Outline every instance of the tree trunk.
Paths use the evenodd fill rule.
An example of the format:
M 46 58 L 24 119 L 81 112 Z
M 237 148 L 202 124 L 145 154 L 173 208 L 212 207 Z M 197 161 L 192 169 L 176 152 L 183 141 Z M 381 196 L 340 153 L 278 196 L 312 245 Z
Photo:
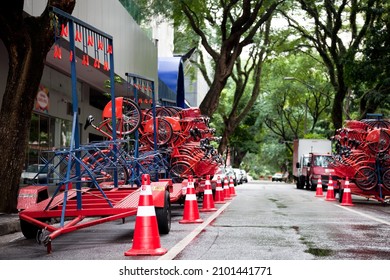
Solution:
M 0 212 L 12 212 L 16 210 L 17 195 L 21 171 L 23 167 L 28 140 L 32 111 L 35 97 L 43 71 L 43 61 L 42 54 L 33 50 L 32 45 L 25 45 L 23 49 L 14 45 L 10 47 L 11 53 L 10 60 L 14 60 L 8 65 L 10 65 L 6 88 L 0 113 L 0 133 L 2 140 L 0 143 L 0 161 L 3 165 L 0 169 Z M 16 56 L 19 59 L 11 59 Z
M 54 41 L 54 36 L 47 7 L 40 17 L 23 17 L 23 1 L 18 0 L 11 3 L 0 11 L 0 36 L 8 52 L 9 62 L 8 76 L 0 114 L 0 163 L 0 212 L 9 213 L 16 212 L 18 189 L 26 151 L 28 147 L 28 142 L 32 110 L 44 67 L 45 58 Z M 48 5 L 54 5 L 67 12 L 72 12 L 76 1 L 65 0 L 59 1 L 52 0 Z
M 336 130 L 343 127 L 343 121 L 344 103 L 348 88 L 345 84 L 344 79 L 344 69 L 343 65 L 337 65 L 338 72 L 337 70 L 338 75 L 334 78 L 337 79 L 337 84 L 338 85 L 334 86 L 336 92 L 335 95 L 333 103 L 331 115 L 334 126 L 335 131 Z
M 219 154 L 224 154 L 228 146 L 228 135 L 229 135 L 226 129 L 227 128 L 225 128 L 222 135 L 221 140 L 219 144 L 218 149 Z
M 229 136 L 232 135 L 237 126 L 236 119 L 232 117 L 228 119 L 226 117 L 224 120 L 224 124 L 225 124 L 221 139 L 221 141 L 218 147 L 218 151 L 220 154 L 224 154 L 229 144 Z
M 332 112 L 331 115 L 335 130 L 336 130 L 342 127 L 343 125 L 343 107 L 345 96 L 345 91 L 341 89 L 340 89 L 336 92 L 335 96 L 334 101 L 332 108 Z
M 211 117 L 216 110 L 219 104 L 220 94 L 225 86 L 227 82 L 228 77 L 221 77 L 223 75 L 220 73 L 225 73 L 227 67 L 225 66 L 218 66 L 216 70 L 215 77 L 220 77 L 222 78 L 214 78 L 214 79 L 205 97 L 201 103 L 199 107 L 200 110 L 203 115 Z M 222 63 L 217 63 L 220 64 Z
M 233 161 L 233 162 L 232 166 L 236 168 L 240 168 L 240 165 L 243 159 L 247 153 L 247 151 L 243 151 L 243 150 L 236 148 L 234 152 Z

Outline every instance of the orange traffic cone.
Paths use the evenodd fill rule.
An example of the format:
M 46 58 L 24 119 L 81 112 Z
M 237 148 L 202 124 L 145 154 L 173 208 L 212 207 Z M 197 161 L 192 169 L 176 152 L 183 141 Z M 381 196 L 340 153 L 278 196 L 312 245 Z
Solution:
M 125 256 L 148 255 L 162 255 L 166 253 L 168 249 L 161 248 L 160 241 L 159 233 L 155 209 L 153 202 L 152 190 L 150 184 L 150 174 L 142 174 L 142 184 L 139 198 L 139 202 L 137 211 L 137 215 L 135 223 L 135 229 L 133 239 L 133 243 L 132 248 L 124 253 Z
M 344 206 L 353 206 L 351 193 L 351 189 L 349 187 L 349 181 L 347 176 L 345 183 L 344 189 L 343 192 L 342 201 L 341 205 Z
M 199 212 L 197 200 L 192 176 L 189 176 L 188 180 L 187 191 L 184 206 L 184 210 L 183 219 L 178 223 L 202 223 L 203 221 L 199 216 Z
M 230 192 L 230 196 L 235 197 L 233 196 L 237 196 L 236 195 L 234 184 L 232 177 L 230 177 L 229 186 Z
M 220 178 L 218 175 L 217 180 L 217 185 L 215 191 L 215 201 L 214 199 L 215 204 L 222 204 L 227 203 L 224 200 L 224 191 L 222 187 Z
M 324 196 L 323 194 L 322 183 L 321 176 L 318 180 L 317 184 L 316 193 L 316 197 L 322 197 Z
M 230 190 L 228 181 L 227 177 L 225 177 L 224 182 L 224 188 L 223 186 L 225 200 L 230 200 L 232 199 L 230 195 Z
M 333 181 L 331 175 L 329 175 L 329 180 L 328 184 L 327 193 L 325 200 L 329 201 L 333 201 L 337 200 L 335 198 L 334 192 Z
M 207 175 L 205 183 L 205 187 L 203 195 L 203 201 L 202 208 L 198 211 L 203 212 L 210 212 L 218 210 L 215 207 L 215 206 L 213 198 L 212 190 L 210 181 L 210 177 L 211 176 Z

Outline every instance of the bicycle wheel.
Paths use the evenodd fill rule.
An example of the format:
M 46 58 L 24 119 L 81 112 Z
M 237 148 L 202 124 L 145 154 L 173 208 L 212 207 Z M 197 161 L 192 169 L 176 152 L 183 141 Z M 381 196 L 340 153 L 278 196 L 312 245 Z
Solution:
M 173 183 L 180 183 L 185 179 L 187 179 L 189 175 L 195 176 L 194 175 L 194 171 L 188 163 L 184 162 L 176 162 L 174 163 L 173 163 L 169 171 L 169 175 L 172 180 Z
M 390 169 L 386 169 L 383 174 L 382 179 L 382 183 L 385 188 L 389 191 L 390 191 Z
M 141 115 L 141 111 L 138 105 L 132 100 L 128 98 L 123 98 L 122 107 L 122 116 L 117 118 L 116 127 L 116 134 L 120 137 L 131 134 L 140 126 L 142 118 Z M 112 132 L 112 126 L 110 121 L 107 124 L 108 129 Z
M 104 182 L 113 182 L 115 173 L 116 171 L 118 181 L 123 183 L 127 181 L 129 177 L 129 174 L 124 161 L 120 159 L 116 159 L 114 162 L 114 156 L 111 150 L 106 149 L 96 152 L 92 154 L 89 157 L 82 159 L 88 170 L 88 175 L 93 177 L 91 178 L 84 178 L 87 180 L 95 180 L 99 183 Z
M 173 114 L 172 112 L 165 107 L 157 106 L 156 107 L 156 117 L 172 116 Z M 152 118 L 153 118 L 153 108 L 150 108 L 145 111 L 144 112 L 143 116 L 143 120 L 146 121 Z
M 379 130 L 374 130 L 368 134 L 366 139 L 367 139 L 369 149 L 374 153 L 378 153 L 387 151 L 389 149 L 390 145 L 390 136 L 385 130 L 381 129 Z
M 167 144 L 171 139 L 173 134 L 173 130 L 172 127 L 168 121 L 162 118 L 158 118 L 156 119 L 157 129 L 157 136 L 156 134 L 157 145 L 160 146 Z M 148 142 L 153 145 L 154 143 L 154 133 L 148 133 L 147 138 Z
M 356 185 L 361 189 L 367 191 L 374 189 L 377 185 L 378 181 L 377 175 L 374 168 L 366 166 L 365 166 L 358 168 L 356 172 L 354 177 Z

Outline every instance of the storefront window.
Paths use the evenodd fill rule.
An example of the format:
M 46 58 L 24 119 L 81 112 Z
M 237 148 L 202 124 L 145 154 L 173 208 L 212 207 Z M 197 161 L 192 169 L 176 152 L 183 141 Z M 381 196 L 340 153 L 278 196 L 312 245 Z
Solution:
M 61 119 L 56 119 L 59 129 L 59 137 L 60 141 L 59 146 L 64 147 L 68 147 L 71 145 L 72 131 L 72 122 L 70 121 L 65 120 Z
M 39 159 L 42 152 L 49 149 L 53 146 L 54 142 L 54 124 L 53 119 L 48 116 L 34 113 L 32 115 L 29 142 L 26 161 L 26 166 L 33 164 L 39 163 L 40 159 Z
M 25 169 L 33 165 L 46 163 L 41 159 L 49 160 L 53 160 L 53 155 L 52 151 L 59 148 L 70 147 L 72 138 L 72 121 L 56 118 L 41 114 L 33 113 L 31 121 L 31 126 L 29 138 L 29 143 L 26 154 Z M 79 127 L 81 136 L 81 124 Z

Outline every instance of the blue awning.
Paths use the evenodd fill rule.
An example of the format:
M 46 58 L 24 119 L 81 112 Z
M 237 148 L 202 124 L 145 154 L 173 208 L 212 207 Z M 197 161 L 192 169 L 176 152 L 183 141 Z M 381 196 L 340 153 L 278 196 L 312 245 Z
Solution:
M 184 77 L 184 73 L 182 57 L 165 57 L 159 58 L 158 67 L 158 73 L 159 79 L 163 81 L 176 95 L 176 100 L 177 106 L 183 108 L 187 107 L 185 104 L 185 98 Z M 165 97 L 160 95 L 163 99 Z

